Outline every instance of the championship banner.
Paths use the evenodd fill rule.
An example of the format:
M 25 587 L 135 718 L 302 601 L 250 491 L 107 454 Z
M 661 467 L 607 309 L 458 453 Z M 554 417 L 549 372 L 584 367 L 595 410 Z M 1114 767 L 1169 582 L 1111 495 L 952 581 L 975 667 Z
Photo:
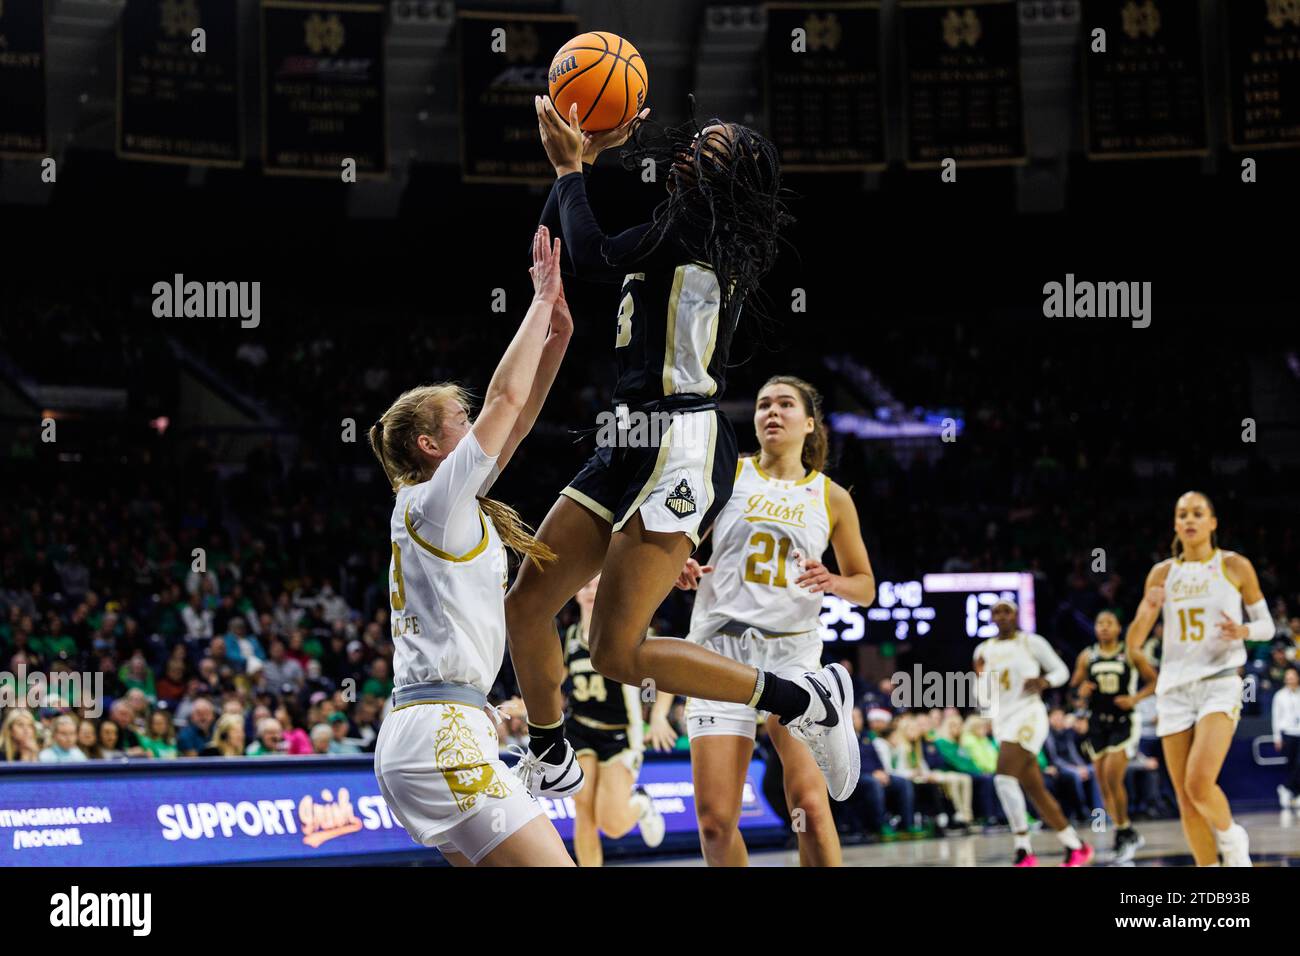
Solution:
M 553 55 L 580 30 L 577 17 L 566 15 L 460 12 L 457 24 L 460 70 L 460 140 L 462 177 L 464 182 L 547 183 L 555 177 L 539 140 L 533 97 L 548 92 L 548 72 Z
M 1209 152 L 1200 7 L 1198 0 L 1088 0 L 1084 4 L 1083 57 L 1085 74 L 1085 150 L 1092 159 L 1163 157 L 1203 155 Z M 1104 28 L 1107 45 L 1105 53 L 1091 52 L 1092 30 Z
M 240 109 L 238 5 L 225 0 L 128 0 L 119 22 L 116 151 L 120 158 L 229 167 L 243 166 L 243 141 Z M 205 53 L 194 52 L 193 30 L 204 30 Z
M 386 105 L 384 51 L 385 7 L 378 4 L 323 3 L 264 0 L 262 7 L 262 93 L 263 97 L 262 154 L 265 173 L 341 177 L 344 159 L 355 160 L 358 177 L 385 177 L 389 166 L 388 121 Z
M 1018 9 L 1015 0 L 967 0 L 955 3 L 938 0 L 905 0 L 900 6 L 904 37 L 903 74 L 906 165 L 911 168 L 936 166 L 949 157 L 966 166 L 1022 164 L 1026 156 L 1022 111 Z
M 881 170 L 886 164 L 881 73 L 880 2 L 846 3 L 771 3 L 766 5 L 765 91 L 770 135 L 780 151 L 783 169 L 793 171 Z M 796 47 L 795 29 L 803 30 L 802 43 Z
M 1227 45 L 1229 147 L 1237 151 L 1260 148 L 1294 148 L 1300 145 L 1300 0 L 1232 0 L 1223 4 L 1223 15 L 1226 19 Z
M 19 158 L 48 155 L 45 74 L 46 70 L 44 0 L 0 0 L 0 98 L 0 156 Z

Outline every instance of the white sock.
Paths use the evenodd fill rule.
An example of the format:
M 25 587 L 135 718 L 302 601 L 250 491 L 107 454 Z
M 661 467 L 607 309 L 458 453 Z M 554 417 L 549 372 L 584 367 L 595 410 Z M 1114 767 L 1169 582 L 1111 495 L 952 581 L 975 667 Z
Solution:
M 637 812 L 638 819 L 643 819 L 648 813 L 651 806 L 650 799 L 647 794 L 639 791 L 634 791 L 629 799 L 629 803 Z
M 1072 826 L 1067 827 L 1055 833 L 1057 837 L 1067 849 L 1074 850 L 1081 849 L 1082 844 L 1076 832 Z
M 1015 850 L 1023 850 L 1027 853 L 1032 853 L 1032 844 L 1028 833 L 1018 833 L 1014 835 Z
M 1023 792 L 1017 779 L 1009 775 L 997 774 L 994 781 L 999 801 L 1013 833 L 1028 833 L 1027 805 Z
M 1216 843 L 1222 850 L 1224 843 L 1234 837 L 1237 826 L 1234 821 L 1230 823 L 1229 827 L 1223 830 L 1215 830 Z

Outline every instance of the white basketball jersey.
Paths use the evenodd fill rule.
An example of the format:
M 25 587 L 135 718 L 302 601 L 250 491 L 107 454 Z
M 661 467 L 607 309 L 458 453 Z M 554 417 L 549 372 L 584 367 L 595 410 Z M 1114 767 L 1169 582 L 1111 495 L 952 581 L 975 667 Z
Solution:
M 1158 693 L 1244 665 L 1248 656 L 1243 641 L 1221 639 L 1218 634 L 1218 626 L 1224 614 L 1237 625 L 1243 621 L 1241 592 L 1226 578 L 1223 567 L 1223 552 L 1217 548 L 1209 559 L 1199 562 L 1176 560 L 1166 578 L 1161 663 L 1157 684 Z
M 1044 638 L 1032 632 L 1017 631 L 1013 638 L 989 638 L 976 647 L 975 659 L 983 661 L 992 699 L 984 703 L 996 720 L 1018 711 L 1027 706 L 1043 706 L 1040 693 L 1027 691 L 1024 686 L 1027 680 L 1044 676 L 1044 665 L 1054 666 L 1059 657 Z
M 714 523 L 711 563 L 715 570 L 701 579 L 691 619 L 690 640 L 705 641 L 728 621 L 756 627 L 768 634 L 796 634 L 816 629 L 824 595 L 807 591 L 794 583 L 801 574 L 798 558 L 821 560 L 830 540 L 829 478 L 816 470 L 798 481 L 777 480 L 760 471 L 755 457 L 740 458 L 733 492 Z
M 451 555 L 434 547 L 420 537 L 419 519 L 410 511 L 411 501 L 420 485 L 399 488 L 390 524 L 393 552 L 390 567 L 391 630 L 394 643 L 394 684 L 398 687 L 413 683 L 441 681 L 469 684 L 486 694 L 490 690 L 504 658 L 506 646 L 504 599 L 508 568 L 504 547 L 490 519 L 479 509 L 482 537 L 477 547 L 462 555 Z

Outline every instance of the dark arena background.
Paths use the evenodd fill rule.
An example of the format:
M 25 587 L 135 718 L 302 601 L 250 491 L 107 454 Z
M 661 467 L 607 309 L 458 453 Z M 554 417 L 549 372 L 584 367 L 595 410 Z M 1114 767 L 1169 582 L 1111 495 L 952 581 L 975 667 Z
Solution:
M 1295 225 L 1300 176 L 1300 7 L 1284 0 L 999 0 L 747 4 L 675 0 L 328 3 L 237 0 L 4 0 L 0 5 L 0 427 L 0 865 L 74 868 L 44 883 L 114 888 L 112 866 L 445 864 L 439 853 L 413 843 L 379 796 L 371 754 L 393 685 L 389 584 L 391 491 L 366 442 L 368 427 L 406 387 L 453 379 L 479 399 L 531 301 L 527 248 L 553 178 L 532 111 L 554 53 L 572 35 L 600 29 L 632 40 L 647 64 L 651 123 L 720 117 L 756 128 L 779 148 L 792 224 L 757 308 L 741 315 L 721 404 L 745 453 L 756 451 L 754 396 L 772 374 L 798 375 L 822 391 L 830 434 L 829 475 L 853 496 L 876 579 L 869 608 L 827 595 L 821 619 L 825 658 L 851 670 L 865 749 L 901 739 L 901 721 L 933 741 L 954 707 L 967 733 L 982 734 L 974 702 L 920 695 L 923 675 L 963 676 L 1004 595 L 1072 669 L 1102 609 L 1132 621 L 1151 565 L 1170 555 L 1175 501 L 1194 488 L 1215 502 L 1219 545 L 1250 557 L 1273 618 L 1272 638 L 1249 643 L 1240 721 L 1218 782 L 1251 836 L 1251 880 L 1178 881 L 1178 889 L 1265 892 L 1275 868 L 1300 865 L 1294 793 L 1300 725 L 1281 728 L 1274 703 L 1300 648 L 1300 344 Z M 536 526 L 593 449 L 588 432 L 611 405 L 617 288 L 565 279 L 576 331 L 539 421 L 492 492 Z M 901 867 L 1011 867 L 1013 843 L 987 768 L 947 767 L 975 778 L 974 819 L 959 824 L 947 790 L 899 764 L 914 801 L 875 800 L 866 785 L 833 808 L 846 866 Z M 1047 783 L 1081 836 L 1098 848 L 1086 892 L 1042 885 L 1043 904 L 1095 894 L 1096 927 L 1166 910 L 1124 906 L 1094 871 L 1115 864 L 1113 824 L 1075 746 L 1086 705 L 1068 686 L 1051 691 Z M 678 746 L 646 752 L 639 779 L 666 821 L 664 842 L 651 850 L 636 832 L 603 842 L 605 866 L 703 865 L 681 701 L 669 712 Z M 1140 748 L 1125 778 L 1133 817 L 1147 844 L 1122 864 L 1135 894 L 1170 890 L 1140 868 L 1192 866 L 1149 700 L 1139 707 Z M 752 865 L 799 865 L 777 757 L 761 728 L 739 818 Z M 666 170 L 624 169 L 611 148 L 589 175 L 591 203 L 607 233 L 645 221 L 664 196 Z M 160 315 L 156 285 L 234 283 L 258 296 L 244 316 Z M 1123 284 L 1119 315 L 1053 311 L 1050 285 Z M 675 589 L 654 617 L 657 634 L 686 635 L 693 595 Z M 95 706 L 29 690 L 62 675 L 101 689 Z M 571 798 L 542 803 L 571 850 L 576 809 Z M 249 755 L 220 757 L 211 735 L 226 714 Z M 509 655 L 488 699 L 505 706 L 519 695 Z M 1032 832 L 1043 866 L 1061 855 L 1048 828 Z M 981 899 L 1000 911 L 999 892 L 1027 895 L 999 876 Z M 1257 909 L 1214 904 L 1187 913 L 1231 918 Z M 522 719 L 500 725 L 500 745 L 524 743 Z M 164 894 L 166 878 L 134 872 L 137 887 Z M 456 880 L 450 869 L 406 874 L 405 880 Z

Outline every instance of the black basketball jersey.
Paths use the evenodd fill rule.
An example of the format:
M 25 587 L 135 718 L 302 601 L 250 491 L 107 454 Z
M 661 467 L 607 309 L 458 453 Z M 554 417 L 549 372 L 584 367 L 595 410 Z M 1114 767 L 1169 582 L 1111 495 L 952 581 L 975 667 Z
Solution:
M 725 390 L 725 369 L 740 310 L 728 321 L 721 311 L 721 286 L 709 263 L 692 260 L 678 235 L 671 227 L 656 241 L 649 236 L 652 224 L 646 223 L 610 237 L 602 233 L 587 202 L 584 175 L 573 173 L 556 180 L 540 221 L 563 235 L 566 273 L 589 279 L 621 284 L 612 330 L 617 375 L 613 401 L 633 407 L 673 396 L 690 395 L 710 399 L 720 398 Z
M 566 667 L 571 685 L 569 695 L 571 715 L 611 728 L 628 726 L 630 720 L 630 710 L 624 685 L 600 674 L 593 667 L 589 650 L 583 641 L 580 624 L 573 624 L 565 631 L 564 642 Z
M 1129 659 L 1122 642 L 1113 656 L 1104 656 L 1098 645 L 1094 644 L 1088 651 L 1087 678 L 1095 687 L 1089 699 L 1089 706 L 1092 717 L 1100 722 L 1107 723 L 1131 716 L 1132 711 L 1126 711 L 1116 706 L 1114 702 L 1117 696 L 1131 696 L 1137 692 L 1138 672 Z

